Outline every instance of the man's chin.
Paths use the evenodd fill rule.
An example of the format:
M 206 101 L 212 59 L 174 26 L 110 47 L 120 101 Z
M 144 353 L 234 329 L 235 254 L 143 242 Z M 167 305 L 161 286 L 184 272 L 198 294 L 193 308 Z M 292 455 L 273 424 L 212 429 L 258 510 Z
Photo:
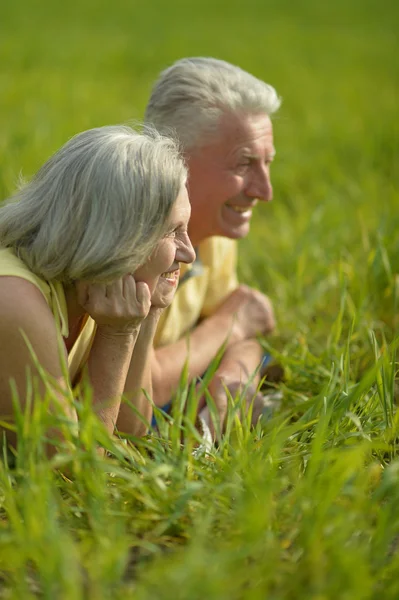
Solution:
M 221 232 L 219 235 L 233 239 L 240 239 L 245 237 L 249 234 L 250 230 L 250 223 L 246 223 L 239 226 L 233 227 L 225 225 L 221 228 Z

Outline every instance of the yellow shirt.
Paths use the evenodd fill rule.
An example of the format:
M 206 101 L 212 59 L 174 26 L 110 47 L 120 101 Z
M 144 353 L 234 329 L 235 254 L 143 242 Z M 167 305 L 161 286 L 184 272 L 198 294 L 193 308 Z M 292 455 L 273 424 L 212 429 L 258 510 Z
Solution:
M 56 322 L 59 326 L 61 333 L 64 338 L 69 337 L 67 308 L 63 286 L 60 282 L 54 281 L 47 281 L 32 273 L 22 260 L 17 257 L 12 249 L 8 248 L 0 248 L 0 276 L 11 276 L 23 278 L 37 287 L 42 293 L 54 316 Z M 91 317 L 88 317 L 68 356 L 68 366 L 70 377 L 70 382 L 73 383 L 76 377 L 80 372 L 87 360 L 96 329 L 95 323 Z
M 210 316 L 216 308 L 238 285 L 236 272 L 237 252 L 236 241 L 222 237 L 210 237 L 197 247 L 197 259 L 191 266 L 182 265 L 179 286 L 172 303 L 162 314 L 155 337 L 154 343 L 156 347 L 171 344 L 177 341 L 195 326 L 200 318 Z

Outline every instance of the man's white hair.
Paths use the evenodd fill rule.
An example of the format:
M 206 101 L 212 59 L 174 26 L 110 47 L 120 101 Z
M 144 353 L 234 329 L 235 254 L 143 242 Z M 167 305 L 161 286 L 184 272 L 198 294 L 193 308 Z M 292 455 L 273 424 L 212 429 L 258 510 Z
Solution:
M 281 101 L 273 87 L 240 68 L 227 62 L 213 58 L 198 57 L 181 59 L 161 73 L 153 88 L 145 115 L 145 121 L 154 125 L 159 131 L 177 137 L 185 150 L 189 149 L 196 145 L 217 135 L 218 124 L 222 115 L 227 113 L 240 114 L 264 114 L 271 115 L 279 108 Z
M 126 126 L 108 126 L 89 130 L 76 135 L 47 161 L 32 180 L 0 207 L 0 247 L 12 247 L 33 272 L 47 280 L 58 280 L 65 283 L 75 280 L 108 281 L 134 271 L 145 262 L 168 227 L 168 217 L 181 188 L 187 181 L 187 172 L 176 142 L 147 126 L 141 134 Z

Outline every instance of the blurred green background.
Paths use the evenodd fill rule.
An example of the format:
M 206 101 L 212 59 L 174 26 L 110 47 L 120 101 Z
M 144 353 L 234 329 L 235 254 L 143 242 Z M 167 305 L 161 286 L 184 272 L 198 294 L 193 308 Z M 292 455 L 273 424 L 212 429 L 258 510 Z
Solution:
M 273 166 L 274 202 L 258 209 L 250 237 L 240 244 L 240 272 L 244 280 L 268 292 L 276 302 L 281 331 L 310 333 L 309 322 L 321 316 L 322 322 L 311 329 L 323 336 L 337 312 L 342 290 L 342 277 L 350 283 L 355 307 L 366 310 L 368 320 L 382 320 L 390 331 L 395 324 L 391 309 L 393 275 L 399 271 L 397 168 L 398 133 L 397 102 L 398 97 L 397 28 L 399 10 L 394 0 L 338 0 L 332 4 L 311 0 L 183 1 L 73 0 L 67 3 L 32 0 L 4 1 L 0 10 L 0 198 L 11 194 L 21 173 L 28 178 L 48 156 L 76 132 L 90 127 L 142 118 L 151 87 L 158 72 L 182 56 L 211 55 L 236 63 L 275 86 L 284 101 L 275 121 L 277 160 Z

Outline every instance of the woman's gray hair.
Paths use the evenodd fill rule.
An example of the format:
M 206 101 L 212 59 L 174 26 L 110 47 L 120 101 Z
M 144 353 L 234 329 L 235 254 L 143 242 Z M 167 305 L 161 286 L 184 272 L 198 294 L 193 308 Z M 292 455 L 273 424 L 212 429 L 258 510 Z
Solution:
M 215 136 L 221 116 L 226 113 L 256 114 L 263 113 L 270 115 L 277 111 L 281 102 L 274 88 L 240 68 L 227 62 L 212 58 L 198 57 L 181 59 L 161 73 L 153 88 L 145 115 L 145 121 L 154 125 L 159 131 L 177 137 L 185 150 L 189 149 L 199 143 Z
M 106 126 L 82 132 L 71 139 L 45 163 L 32 180 L 4 204 L 0 206 L 0 247 L 11 247 L 34 273 L 47 280 L 56 280 L 65 283 L 75 280 L 108 281 L 134 271 L 145 262 L 168 227 L 168 217 L 181 188 L 187 181 L 187 172 L 176 142 L 160 134 L 152 128 L 145 127 L 141 134 L 126 126 Z

